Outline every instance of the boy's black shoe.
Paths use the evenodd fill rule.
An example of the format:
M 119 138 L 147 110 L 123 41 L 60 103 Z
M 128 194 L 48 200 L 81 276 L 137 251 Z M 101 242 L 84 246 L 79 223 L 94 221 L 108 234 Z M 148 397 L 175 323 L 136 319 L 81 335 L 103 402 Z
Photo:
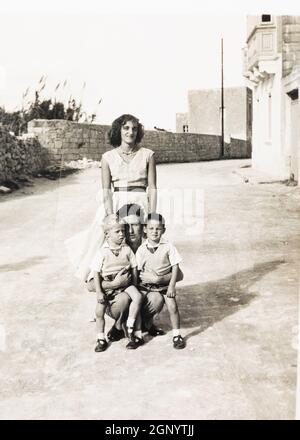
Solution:
M 114 325 L 109 331 L 107 334 L 107 336 L 108 340 L 112 342 L 117 341 L 125 337 L 124 331 L 122 330 L 117 329 Z
M 131 335 L 128 344 L 126 346 L 127 349 L 135 349 L 144 344 L 144 339 L 142 338 L 136 337 L 138 336 Z
M 157 336 L 165 335 L 165 331 L 160 328 L 159 328 L 154 325 L 152 325 L 148 330 L 148 334 L 154 337 Z
M 181 349 L 185 348 L 185 344 L 186 345 L 184 340 L 181 335 L 180 335 L 173 337 L 173 347 L 176 349 Z
M 106 340 L 102 339 L 98 339 L 97 342 L 97 344 L 95 348 L 95 352 L 102 352 L 106 350 L 108 346 L 108 344 Z

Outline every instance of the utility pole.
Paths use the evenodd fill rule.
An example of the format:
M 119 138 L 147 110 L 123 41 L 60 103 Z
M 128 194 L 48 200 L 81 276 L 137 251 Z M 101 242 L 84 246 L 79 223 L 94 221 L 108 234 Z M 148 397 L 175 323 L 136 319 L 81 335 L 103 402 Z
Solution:
M 224 157 L 224 87 L 223 68 L 223 38 L 221 38 L 221 157 Z

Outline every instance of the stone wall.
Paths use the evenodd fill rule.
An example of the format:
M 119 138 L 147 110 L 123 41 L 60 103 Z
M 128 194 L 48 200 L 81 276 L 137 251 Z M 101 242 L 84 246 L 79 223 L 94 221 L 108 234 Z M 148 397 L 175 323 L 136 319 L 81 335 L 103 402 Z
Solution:
M 8 180 L 12 180 L 23 175 L 34 175 L 46 167 L 49 163 L 48 152 L 42 148 L 38 140 L 34 138 L 26 136 L 22 137 L 16 137 L 9 132 L 5 127 L 0 126 L 0 183 Z
M 91 124 L 84 124 L 61 120 L 32 120 L 28 126 L 28 133 L 36 136 L 43 148 L 47 149 L 52 162 L 67 162 L 84 158 L 96 160 L 101 160 L 102 154 L 111 148 L 106 139 L 106 134 L 110 126 Z M 156 152 L 156 159 L 158 163 L 179 162 L 189 162 L 207 160 L 215 160 L 220 158 L 221 148 L 221 143 L 220 136 L 203 134 L 177 133 L 154 131 L 146 131 L 142 146 L 152 149 Z M 226 148 L 226 158 L 246 158 L 250 157 L 246 141 L 233 140 Z
M 28 127 L 28 134 L 36 136 L 42 146 L 48 150 L 52 162 L 67 162 L 84 158 L 85 157 L 91 159 L 100 161 L 103 153 L 110 148 L 106 141 L 106 136 L 109 126 L 93 124 L 78 123 L 64 120 L 34 120 L 29 122 Z
M 282 73 L 284 77 L 291 73 L 293 69 L 300 69 L 300 16 L 282 16 Z

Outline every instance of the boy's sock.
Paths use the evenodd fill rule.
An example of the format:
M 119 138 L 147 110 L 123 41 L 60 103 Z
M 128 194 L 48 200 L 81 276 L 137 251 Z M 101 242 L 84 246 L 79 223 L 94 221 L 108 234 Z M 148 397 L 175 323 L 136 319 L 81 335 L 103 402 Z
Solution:
M 180 335 L 180 329 L 173 329 L 173 337 L 176 337 Z
M 127 321 L 127 327 L 134 327 L 134 322 L 136 321 L 132 318 L 128 318 Z
M 136 336 L 141 339 L 142 339 L 142 332 L 143 331 L 139 330 L 134 332 L 134 336 Z
M 105 340 L 105 336 L 104 333 L 97 333 L 97 339 L 101 339 Z
M 134 325 L 135 320 L 131 318 L 128 318 L 127 321 L 126 326 L 127 324 L 127 331 L 129 336 L 132 335 L 133 331 Z

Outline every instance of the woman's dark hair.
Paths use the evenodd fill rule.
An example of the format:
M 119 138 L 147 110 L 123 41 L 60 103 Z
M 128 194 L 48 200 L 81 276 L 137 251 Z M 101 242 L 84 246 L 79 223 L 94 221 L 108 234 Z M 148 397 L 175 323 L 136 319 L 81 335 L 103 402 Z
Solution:
M 136 144 L 140 143 L 144 135 L 144 128 L 137 118 L 132 115 L 128 114 L 125 114 L 114 120 L 110 129 L 108 132 L 108 140 L 109 144 L 115 147 L 120 146 L 121 144 L 121 127 L 127 123 L 125 122 L 131 121 L 136 123 L 138 130 L 137 128 Z

